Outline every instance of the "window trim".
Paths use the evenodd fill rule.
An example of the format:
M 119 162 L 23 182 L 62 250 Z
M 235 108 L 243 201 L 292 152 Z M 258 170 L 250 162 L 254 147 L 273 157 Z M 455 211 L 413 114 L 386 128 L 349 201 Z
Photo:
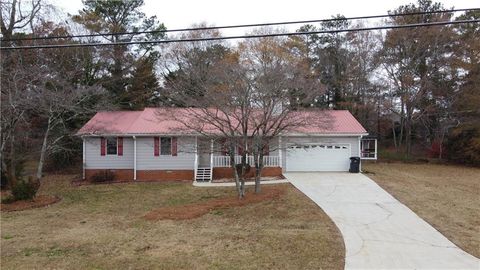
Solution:
M 108 156 L 114 156 L 118 155 L 118 137 L 105 137 L 105 155 Z M 108 144 L 110 138 L 111 140 L 115 139 L 115 149 L 116 149 L 115 153 L 109 153 L 108 150 Z

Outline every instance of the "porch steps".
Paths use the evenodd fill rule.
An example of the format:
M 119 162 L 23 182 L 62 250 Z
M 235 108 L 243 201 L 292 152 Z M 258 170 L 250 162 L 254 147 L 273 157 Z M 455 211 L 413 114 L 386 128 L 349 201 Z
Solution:
M 196 181 L 204 182 L 209 181 L 211 181 L 212 175 L 211 168 L 209 167 L 199 167 L 197 170 Z

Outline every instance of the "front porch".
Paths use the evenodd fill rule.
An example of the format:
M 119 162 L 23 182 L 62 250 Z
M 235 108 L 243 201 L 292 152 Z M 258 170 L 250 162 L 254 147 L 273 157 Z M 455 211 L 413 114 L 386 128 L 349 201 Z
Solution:
M 197 137 L 195 144 L 195 150 L 194 177 L 195 181 L 202 181 L 200 182 L 210 181 L 214 179 L 228 178 L 232 177 L 231 159 L 229 155 L 221 150 L 222 146 L 212 140 L 198 139 Z M 267 155 L 263 156 L 264 169 L 261 176 L 276 176 L 281 174 L 281 151 L 272 151 L 272 155 Z M 255 157 L 252 155 L 246 155 L 246 161 L 251 167 L 255 167 Z M 236 153 L 234 160 L 234 164 L 241 164 L 242 156 Z M 253 177 L 253 170 L 246 176 Z
M 212 166 L 213 168 L 218 167 L 231 167 L 231 161 L 230 156 L 212 156 Z M 280 167 L 280 163 L 279 156 L 272 156 L 268 155 L 270 156 L 264 156 L 263 159 L 263 163 L 265 167 Z M 246 161 L 250 166 L 254 167 L 255 163 L 254 156 L 250 155 L 246 155 Z M 235 159 L 235 164 L 240 164 L 242 156 L 236 154 Z
M 210 154 L 210 162 L 209 166 L 201 166 L 196 163 L 194 175 L 196 181 L 210 181 L 213 179 L 229 178 L 233 176 L 232 175 L 231 161 L 229 156 L 219 156 Z M 264 168 L 261 176 L 277 176 L 281 174 L 280 157 L 278 156 L 264 156 L 263 158 Z M 246 157 L 246 162 L 253 168 L 255 164 L 254 156 L 248 155 Z M 235 159 L 235 164 L 241 164 L 241 160 L 242 156 L 236 154 Z M 248 174 L 247 172 L 247 177 L 254 177 L 254 171 L 252 168 Z

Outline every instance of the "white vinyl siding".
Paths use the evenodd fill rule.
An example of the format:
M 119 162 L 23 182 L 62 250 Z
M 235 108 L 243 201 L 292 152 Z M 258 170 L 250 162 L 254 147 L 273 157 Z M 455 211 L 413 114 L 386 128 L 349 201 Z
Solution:
M 101 137 L 86 137 L 85 140 L 86 169 L 133 169 L 133 139 L 128 137 L 123 138 L 123 156 L 113 155 L 101 155 Z
M 278 156 L 279 154 L 280 149 L 279 148 L 279 139 L 277 136 L 276 138 L 272 139 L 269 144 L 269 151 L 268 155 L 271 156 Z
M 177 156 L 166 155 L 154 156 L 154 141 L 153 137 L 137 137 L 137 170 L 193 170 L 195 159 L 195 137 L 177 137 Z M 85 137 L 85 169 L 133 169 L 134 156 L 133 151 L 133 137 L 123 137 L 123 156 L 113 155 L 109 155 L 101 156 L 100 148 L 101 140 L 99 137 Z M 359 137 L 328 137 L 316 136 L 294 137 L 282 136 L 282 143 L 281 147 L 282 155 L 281 165 L 285 171 L 286 165 L 286 146 L 297 143 L 300 144 L 305 143 L 348 144 L 351 151 L 351 156 L 359 156 Z M 278 156 L 279 152 L 278 147 L 278 139 L 274 139 L 270 145 L 270 155 L 274 156 Z
M 282 136 L 282 167 L 284 172 L 287 167 L 286 162 L 288 153 L 287 148 L 290 145 L 297 144 L 301 145 L 302 144 L 314 144 L 321 143 L 334 145 L 343 144 L 349 145 L 349 150 L 352 156 L 359 156 L 359 137 L 355 136 L 356 137 L 337 137 L 333 136 L 329 137 L 317 136 L 293 137 Z
M 195 152 L 195 137 L 177 137 L 177 156 L 165 155 L 154 156 L 154 137 L 137 137 L 137 170 L 194 170 Z

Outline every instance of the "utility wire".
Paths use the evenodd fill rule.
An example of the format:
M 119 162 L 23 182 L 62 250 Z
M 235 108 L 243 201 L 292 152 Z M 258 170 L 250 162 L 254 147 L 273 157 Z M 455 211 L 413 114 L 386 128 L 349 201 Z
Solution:
M 234 36 L 218 37 L 198 38 L 163 40 L 141 41 L 118 42 L 106 43 L 87 43 L 67 44 L 45 45 L 20 46 L 18 47 L 0 47 L 1 50 L 10 50 L 33 49 L 66 48 L 75 47 L 115 46 L 120 45 L 147 44 L 156 44 L 179 43 L 188 42 L 211 41 L 241 39 L 261 38 L 266 37 L 292 36 L 296 36 L 318 34 L 328 34 L 350 32 L 355 32 L 376 30 L 395 29 L 400 29 L 421 27 L 425 27 L 447 25 L 453 25 L 471 23 L 479 23 L 480 19 L 475 19 L 471 20 L 447 21 L 440 22 L 422 23 L 400 25 L 368 27 L 344 29 L 328 30 L 301 32 L 273 33 L 269 34 L 249 35 Z
M 319 19 L 315 20 L 289 21 L 264 23 L 218 26 L 205 27 L 185 28 L 160 30 L 156 30 L 132 32 L 104 33 L 58 36 L 34 37 L 7 39 L 1 40 L 7 42 L 26 40 L 38 40 L 59 39 L 78 38 L 91 37 L 108 36 L 131 35 L 150 34 L 191 31 L 214 30 L 222 29 L 243 28 L 253 27 L 272 26 L 296 24 L 318 23 L 325 22 L 344 21 L 353 20 L 370 19 L 390 17 L 399 17 L 406 16 L 423 15 L 469 11 L 475 11 L 480 10 L 480 8 L 466 8 L 462 9 L 455 9 L 436 11 L 428 11 L 391 14 L 360 16 L 344 18 Z

